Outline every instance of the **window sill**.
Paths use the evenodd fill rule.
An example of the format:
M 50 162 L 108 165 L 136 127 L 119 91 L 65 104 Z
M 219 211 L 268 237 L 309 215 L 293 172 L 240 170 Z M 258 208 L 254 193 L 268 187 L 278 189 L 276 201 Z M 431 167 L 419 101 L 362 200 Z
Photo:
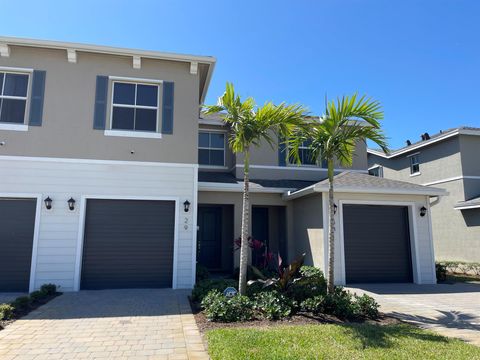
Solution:
M 417 172 L 417 173 L 410 174 L 410 177 L 413 177 L 421 175 L 421 172 Z
M 104 133 L 105 136 L 129 137 L 134 138 L 150 138 L 159 139 L 163 138 L 161 133 L 151 132 L 129 131 L 115 130 L 105 130 Z
M 20 131 L 28 131 L 28 125 L 23 124 L 5 123 L 0 123 L 0 130 Z

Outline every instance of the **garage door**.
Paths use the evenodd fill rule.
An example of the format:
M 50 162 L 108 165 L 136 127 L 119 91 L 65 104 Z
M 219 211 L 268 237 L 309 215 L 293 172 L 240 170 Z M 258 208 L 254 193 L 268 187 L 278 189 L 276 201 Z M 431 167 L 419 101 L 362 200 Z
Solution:
M 36 206 L 36 199 L 0 199 L 0 291 L 24 292 L 28 292 L 29 288 L 31 265 L 32 250 L 34 233 Z
M 412 282 L 412 271 L 407 207 L 395 206 L 343 205 L 343 212 L 346 283 L 372 282 Z
M 103 200 L 87 200 L 86 211 L 85 230 L 82 266 L 81 289 L 146 288 L 172 287 L 174 235 L 175 211 L 175 203 L 171 201 Z

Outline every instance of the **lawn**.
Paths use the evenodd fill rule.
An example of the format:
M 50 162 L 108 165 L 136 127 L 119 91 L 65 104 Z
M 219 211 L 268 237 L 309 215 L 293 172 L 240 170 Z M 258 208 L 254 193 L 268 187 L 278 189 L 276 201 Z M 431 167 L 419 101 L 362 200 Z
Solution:
M 261 328 L 230 328 L 211 330 L 206 333 L 208 344 L 209 354 L 213 360 L 246 359 L 361 359 L 472 359 L 480 359 L 480 348 L 465 343 L 459 340 L 451 339 L 405 324 L 384 325 L 362 324 L 345 325 L 323 324 L 319 325 L 281 326 Z

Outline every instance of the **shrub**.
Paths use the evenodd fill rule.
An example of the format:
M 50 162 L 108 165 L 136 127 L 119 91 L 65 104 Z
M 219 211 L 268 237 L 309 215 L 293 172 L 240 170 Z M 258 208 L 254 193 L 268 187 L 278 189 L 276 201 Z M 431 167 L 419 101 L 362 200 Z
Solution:
M 31 298 L 28 296 L 22 296 L 17 298 L 12 302 L 12 306 L 17 310 L 22 310 L 26 309 L 30 306 L 31 302 Z
M 40 291 L 46 294 L 47 295 L 51 295 L 55 294 L 57 290 L 57 286 L 54 284 L 45 284 L 40 287 Z
M 14 308 L 12 305 L 8 304 L 0 304 L 0 320 L 8 320 L 12 318 L 14 310 Z
M 261 292 L 256 294 L 253 301 L 253 308 L 259 312 L 261 316 L 269 320 L 275 320 L 282 319 L 288 316 L 292 313 L 292 301 L 285 296 L 281 294 L 276 291 L 271 291 L 267 292 Z
M 208 293 L 212 290 L 217 290 L 222 293 L 228 287 L 233 287 L 238 288 L 238 281 L 231 279 L 206 279 L 196 283 L 192 291 L 192 300 L 194 301 L 201 302 Z
M 204 266 L 197 263 L 196 268 L 196 280 L 197 282 L 208 279 L 210 276 L 210 274 L 207 268 Z
M 204 298 L 201 304 L 208 320 L 219 322 L 231 322 L 252 320 L 253 316 L 252 305 L 250 300 L 248 297 L 239 295 L 229 298 L 226 297 L 217 290 L 211 290 Z
M 440 263 L 436 263 L 435 267 L 436 271 L 436 275 L 437 281 L 441 281 L 440 282 L 446 281 L 447 274 L 447 270 L 446 266 Z
M 38 301 L 46 297 L 48 295 L 43 291 L 35 291 L 31 293 L 29 295 L 32 301 Z
M 355 316 L 362 318 L 369 318 L 374 319 L 378 318 L 379 312 L 378 313 L 379 304 L 371 297 L 365 294 L 361 296 L 354 295 L 355 301 L 357 306 L 355 307 L 356 311 Z
M 326 294 L 327 287 L 327 283 L 324 276 L 323 272 L 319 269 L 312 266 L 301 266 L 299 273 L 299 279 L 292 285 L 288 291 L 288 296 L 300 304 L 302 302 L 307 299 Z
M 300 307 L 303 311 L 310 312 L 317 315 L 325 312 L 324 304 L 325 300 L 325 296 L 323 295 L 319 295 L 305 300 L 300 304 Z

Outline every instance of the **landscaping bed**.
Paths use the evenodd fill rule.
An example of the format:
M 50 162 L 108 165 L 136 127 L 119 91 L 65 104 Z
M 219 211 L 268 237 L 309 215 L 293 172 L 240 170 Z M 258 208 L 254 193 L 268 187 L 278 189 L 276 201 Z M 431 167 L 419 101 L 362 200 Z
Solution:
M 25 316 L 32 311 L 45 304 L 57 296 L 61 295 L 61 293 L 57 291 L 56 285 L 50 284 L 45 284 L 41 286 L 40 290 L 32 292 L 27 296 L 22 296 L 9 303 L 0 304 L 0 330 L 2 330 L 11 323 Z

